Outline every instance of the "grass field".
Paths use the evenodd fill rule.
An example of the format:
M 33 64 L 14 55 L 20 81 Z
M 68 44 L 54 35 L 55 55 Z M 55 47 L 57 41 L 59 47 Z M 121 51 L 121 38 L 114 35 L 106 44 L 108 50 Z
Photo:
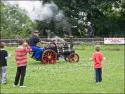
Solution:
M 124 93 L 124 46 L 122 45 L 103 45 L 102 47 L 102 51 L 104 54 L 106 58 L 106 59 L 103 63 L 103 81 L 102 83 L 97 85 L 95 82 L 94 77 L 94 71 L 92 66 L 92 62 L 87 60 L 89 58 L 90 58 L 94 50 L 94 46 L 81 46 L 83 45 L 75 47 L 76 51 L 79 55 L 80 56 L 80 60 L 79 63 L 72 64 L 68 63 L 63 60 L 59 60 L 56 65 L 44 65 L 34 60 L 29 57 L 28 59 L 27 74 L 26 72 L 25 82 L 24 84 L 28 87 L 24 88 L 20 88 L 18 87 L 14 88 L 13 85 L 14 80 L 16 71 L 16 67 L 14 58 L 15 54 L 15 48 L 6 48 L 11 55 L 11 56 L 8 61 L 8 68 L 7 72 L 8 72 L 7 76 L 8 82 L 6 85 L 1 85 L 1 93 L 16 93 L 14 94 L 23 93 Z

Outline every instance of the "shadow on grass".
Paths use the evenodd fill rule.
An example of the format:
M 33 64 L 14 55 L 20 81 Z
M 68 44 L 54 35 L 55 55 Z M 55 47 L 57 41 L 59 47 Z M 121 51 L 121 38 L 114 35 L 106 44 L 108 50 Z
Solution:
M 28 61 L 28 64 L 31 65 L 41 65 L 39 66 L 43 65 L 41 66 L 48 65 L 53 65 L 57 64 L 64 65 L 66 63 L 70 63 L 65 61 L 66 60 L 57 60 L 55 64 L 44 64 L 40 61 L 39 61 L 32 59 Z

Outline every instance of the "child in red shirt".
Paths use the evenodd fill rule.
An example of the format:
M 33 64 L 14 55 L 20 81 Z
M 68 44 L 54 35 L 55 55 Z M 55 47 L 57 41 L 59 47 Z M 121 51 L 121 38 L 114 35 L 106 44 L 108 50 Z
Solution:
M 100 52 L 100 46 L 98 44 L 95 49 L 96 52 L 94 52 L 92 57 L 95 71 L 96 84 L 97 83 L 102 81 L 102 64 L 103 58 L 103 54 L 104 53 Z
M 14 87 L 18 85 L 19 79 L 20 81 L 20 87 L 26 87 L 24 86 L 23 86 L 25 74 L 26 72 L 27 58 L 27 52 L 31 52 L 32 50 L 28 45 L 28 43 L 26 41 L 22 40 L 19 42 L 19 45 L 16 49 L 16 58 L 15 56 L 16 60 L 17 70 L 14 84 Z

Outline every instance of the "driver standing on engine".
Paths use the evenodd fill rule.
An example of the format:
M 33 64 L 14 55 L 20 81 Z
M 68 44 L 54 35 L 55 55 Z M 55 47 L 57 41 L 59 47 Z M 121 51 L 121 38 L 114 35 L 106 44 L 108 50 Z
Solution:
M 34 52 L 32 56 L 34 58 L 37 60 L 40 60 L 41 56 L 41 52 L 43 51 L 43 48 L 37 46 L 37 42 L 38 44 L 39 42 L 44 44 L 48 44 L 48 42 L 42 41 L 40 40 L 39 35 L 39 31 L 36 30 L 32 32 L 32 36 L 29 40 L 28 42 L 30 47 L 31 47 L 33 52 Z

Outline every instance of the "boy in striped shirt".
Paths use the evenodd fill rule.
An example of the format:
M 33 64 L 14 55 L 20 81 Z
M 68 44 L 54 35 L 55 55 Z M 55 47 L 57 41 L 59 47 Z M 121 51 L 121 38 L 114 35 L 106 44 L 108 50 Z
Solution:
M 20 79 L 20 83 L 19 86 L 22 87 L 26 87 L 24 86 L 23 86 L 25 74 L 26 72 L 27 58 L 27 53 L 32 51 L 33 50 L 29 47 L 27 42 L 23 40 L 22 39 L 19 43 L 19 45 L 16 49 L 16 55 L 15 59 L 16 59 L 17 70 L 15 79 L 14 83 L 14 87 L 18 85 Z

